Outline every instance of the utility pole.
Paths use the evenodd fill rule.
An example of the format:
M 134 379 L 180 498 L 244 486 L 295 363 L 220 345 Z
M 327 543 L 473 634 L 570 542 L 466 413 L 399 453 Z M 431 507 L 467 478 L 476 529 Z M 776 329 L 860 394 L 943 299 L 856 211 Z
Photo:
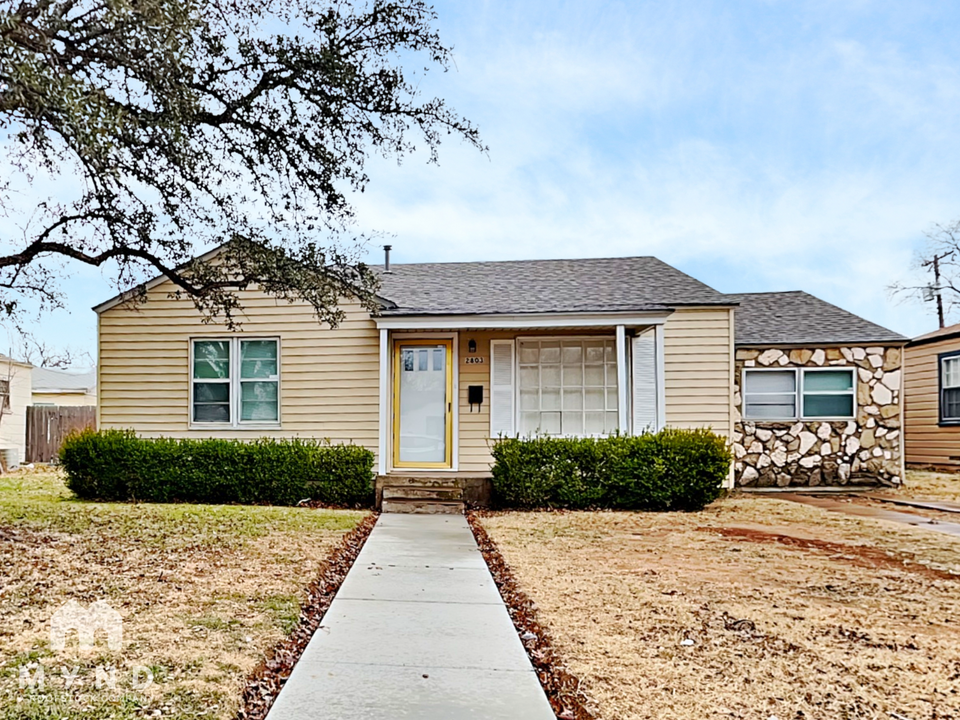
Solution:
M 941 329 L 945 327 L 944 311 L 940 283 L 939 261 L 952 255 L 952 251 L 939 255 L 934 255 L 932 259 L 922 263 L 922 267 L 927 267 L 932 265 L 934 274 L 935 282 L 934 284 L 936 297 L 939 325 Z

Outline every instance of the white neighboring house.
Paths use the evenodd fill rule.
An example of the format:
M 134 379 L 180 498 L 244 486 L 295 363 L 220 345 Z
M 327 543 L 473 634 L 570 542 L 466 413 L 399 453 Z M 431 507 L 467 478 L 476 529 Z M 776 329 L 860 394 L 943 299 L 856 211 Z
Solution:
M 39 406 L 93 406 L 97 405 L 96 370 L 81 373 L 49 368 L 34 367 L 32 379 L 32 404 Z
M 32 374 L 35 370 L 31 365 L 0 355 L 0 397 L 2 401 L 0 413 L 0 452 L 4 452 L 7 466 L 20 464 L 25 455 L 26 429 L 26 407 L 32 403 Z

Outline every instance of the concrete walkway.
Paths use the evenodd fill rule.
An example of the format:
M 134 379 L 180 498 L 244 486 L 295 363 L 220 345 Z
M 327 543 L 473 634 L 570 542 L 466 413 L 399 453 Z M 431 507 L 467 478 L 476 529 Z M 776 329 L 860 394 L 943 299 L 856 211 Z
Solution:
M 383 514 L 380 518 L 316 632 L 268 715 L 268 720 L 393 720 L 400 718 L 431 720 L 554 720 L 554 716 L 464 516 Z

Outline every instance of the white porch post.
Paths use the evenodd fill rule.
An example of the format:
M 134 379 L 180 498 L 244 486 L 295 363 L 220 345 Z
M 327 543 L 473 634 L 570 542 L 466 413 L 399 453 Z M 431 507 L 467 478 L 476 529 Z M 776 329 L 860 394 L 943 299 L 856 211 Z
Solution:
M 390 402 L 390 363 L 389 330 L 381 327 L 379 341 L 379 417 L 378 440 L 378 474 L 385 475 L 387 471 L 387 461 L 391 403 Z
M 629 377 L 627 361 L 627 353 L 625 325 L 616 325 L 616 346 L 618 389 L 618 426 L 622 433 L 630 434 L 629 415 Z
M 664 348 L 664 327 L 661 323 L 654 326 L 655 338 L 656 376 L 657 401 L 656 405 L 657 409 L 657 423 L 656 428 L 658 431 L 664 428 L 666 424 L 665 401 L 665 371 Z

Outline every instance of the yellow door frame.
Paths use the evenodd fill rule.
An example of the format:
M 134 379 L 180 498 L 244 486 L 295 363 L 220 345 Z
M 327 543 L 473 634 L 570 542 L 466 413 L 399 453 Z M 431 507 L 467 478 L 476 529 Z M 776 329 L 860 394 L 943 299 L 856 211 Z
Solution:
M 454 366 L 453 338 L 416 338 L 406 339 L 393 339 L 393 376 L 393 467 L 397 468 L 448 469 L 453 468 L 453 380 Z M 401 347 L 418 346 L 446 347 L 446 394 L 445 425 L 445 461 L 424 463 L 400 461 L 400 397 Z

